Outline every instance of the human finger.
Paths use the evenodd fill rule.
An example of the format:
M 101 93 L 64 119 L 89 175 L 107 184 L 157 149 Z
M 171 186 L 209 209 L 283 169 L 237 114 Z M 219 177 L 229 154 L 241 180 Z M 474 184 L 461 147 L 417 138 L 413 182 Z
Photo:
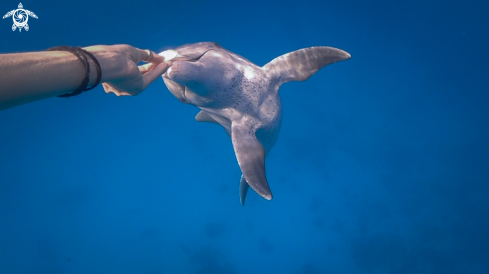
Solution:
M 146 64 L 138 66 L 138 68 L 141 74 L 144 74 L 151 70 L 152 70 L 152 68 L 157 64 L 153 63 L 146 63 Z
M 102 83 L 102 86 L 104 90 L 107 94 L 112 93 L 116 94 L 117 96 L 132 95 L 127 92 L 118 90 L 118 89 L 107 83 Z
M 143 90 L 145 90 L 140 87 L 129 86 L 127 87 L 117 87 L 111 84 L 107 83 L 102 83 L 102 85 L 106 93 L 113 93 L 118 96 L 135 96 L 142 92 Z
M 154 52 L 148 49 L 144 50 L 138 49 L 139 53 L 139 57 L 140 57 L 138 61 L 150 62 L 155 63 L 160 63 L 165 61 L 164 57 L 160 56 Z
M 151 68 L 152 69 L 143 74 L 144 84 L 144 89 L 150 84 L 166 72 L 170 66 L 164 62 L 158 64 Z

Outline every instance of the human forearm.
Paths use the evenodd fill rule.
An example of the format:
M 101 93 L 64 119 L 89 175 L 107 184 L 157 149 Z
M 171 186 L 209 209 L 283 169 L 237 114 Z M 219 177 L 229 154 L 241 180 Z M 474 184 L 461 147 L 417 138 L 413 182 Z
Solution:
M 13 54 L 0 54 L 0 110 L 30 102 L 64 94 L 75 91 L 83 82 L 85 75 L 85 66 L 73 53 L 66 51 L 47 51 L 45 52 L 37 52 Z M 118 45 L 108 46 L 101 45 L 84 48 L 93 54 L 100 64 L 102 77 L 103 87 L 107 93 L 114 93 L 118 95 L 137 95 L 151 83 L 165 72 L 172 63 L 165 63 L 164 57 L 155 54 L 148 50 L 143 50 L 127 45 Z M 90 68 L 89 87 L 96 83 L 97 71 L 95 63 L 91 58 L 87 58 Z M 143 65 L 137 66 L 140 61 L 149 62 Z
M 79 86 L 83 79 L 85 74 L 85 70 L 83 65 L 76 56 L 69 52 L 59 51 L 36 52 L 0 55 L 0 110 L 34 101 L 67 93 L 74 90 Z M 96 78 L 96 72 L 92 62 L 91 67 L 90 83 L 93 84 Z

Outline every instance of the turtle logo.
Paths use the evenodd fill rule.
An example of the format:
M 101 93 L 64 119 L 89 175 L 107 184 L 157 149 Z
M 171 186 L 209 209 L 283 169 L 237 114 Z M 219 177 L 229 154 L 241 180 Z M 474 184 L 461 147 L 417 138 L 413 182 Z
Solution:
M 11 16 L 13 17 L 13 21 L 14 23 L 12 26 L 12 30 L 14 31 L 18 28 L 20 33 L 22 28 L 24 28 L 27 32 L 29 29 L 29 27 L 27 23 L 28 19 L 29 15 L 30 16 L 37 19 L 38 17 L 32 12 L 28 10 L 23 9 L 23 5 L 19 2 L 18 9 L 9 12 L 3 16 L 3 19 L 7 18 Z

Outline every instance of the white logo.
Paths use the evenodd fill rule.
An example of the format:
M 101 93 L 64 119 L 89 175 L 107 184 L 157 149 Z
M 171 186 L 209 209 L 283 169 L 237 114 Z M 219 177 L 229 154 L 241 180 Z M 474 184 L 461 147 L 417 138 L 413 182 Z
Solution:
M 27 32 L 29 29 L 29 27 L 27 23 L 28 19 L 29 15 L 30 16 L 37 19 L 38 17 L 32 12 L 28 10 L 23 9 L 23 5 L 19 2 L 18 9 L 9 12 L 3 16 L 3 19 L 7 18 L 11 16 L 13 17 L 13 21 L 14 23 L 12 26 L 12 30 L 14 31 L 18 28 L 20 32 L 23 27 Z

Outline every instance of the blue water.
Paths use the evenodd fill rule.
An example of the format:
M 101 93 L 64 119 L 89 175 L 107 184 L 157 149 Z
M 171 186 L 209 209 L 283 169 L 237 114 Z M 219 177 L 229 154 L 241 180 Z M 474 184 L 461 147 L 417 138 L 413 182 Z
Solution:
M 352 59 L 327 66 L 306 81 L 285 84 L 281 90 L 283 117 L 281 134 L 265 165 L 274 200 L 266 201 L 251 190 L 244 208 L 239 203 L 239 179 L 241 174 L 228 136 L 219 126 L 193 121 L 198 109 L 181 103 L 171 95 L 160 78 L 136 98 L 106 95 L 101 87 L 69 99 L 53 98 L 20 106 L 0 112 L 0 273 L 54 274 L 141 273 L 282 273 L 303 274 L 336 273 L 489 273 L 489 92 L 487 80 L 489 76 L 489 1 L 475 1 L 358 1 L 220 1 L 58 1 L 23 1 L 24 8 L 34 12 L 39 19 L 29 18 L 30 31 L 11 31 L 12 18 L 0 20 L 0 53 L 38 51 L 59 45 L 82 46 L 125 43 L 157 52 L 187 43 L 213 41 L 261 65 L 284 53 L 310 46 L 334 46 L 350 52 Z M 17 8 L 18 2 L 1 1 L 1 14 Z

